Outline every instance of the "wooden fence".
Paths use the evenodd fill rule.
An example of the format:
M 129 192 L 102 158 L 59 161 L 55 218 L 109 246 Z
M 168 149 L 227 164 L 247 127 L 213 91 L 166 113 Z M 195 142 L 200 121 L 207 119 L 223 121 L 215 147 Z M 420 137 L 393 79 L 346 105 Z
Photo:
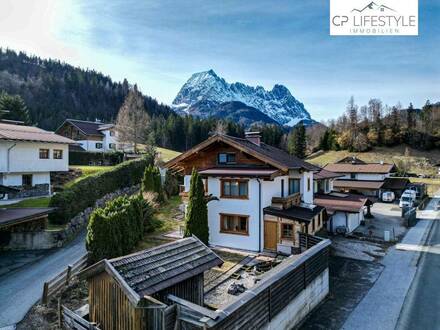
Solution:
M 43 304 L 47 304 L 50 296 L 52 295 L 70 283 L 70 282 L 87 264 L 87 259 L 88 257 L 86 253 L 85 255 L 75 262 L 74 264 L 70 265 L 64 270 L 49 281 L 44 283 L 43 288 L 43 292 L 41 300 Z
M 95 323 L 91 322 L 89 322 L 64 306 L 61 306 L 61 310 L 62 316 L 60 325 L 67 329 L 78 330 L 100 330 Z
M 304 233 L 298 232 L 299 238 L 299 243 L 300 247 L 304 250 L 306 250 L 312 247 L 317 244 L 323 240 L 323 238 L 322 238 Z
M 238 300 L 220 310 L 215 312 L 216 316 L 212 316 L 198 309 L 191 309 L 191 306 L 177 303 L 177 318 L 181 329 L 236 329 L 240 328 L 247 329 L 257 329 L 262 328 L 266 325 L 297 297 L 307 286 L 328 268 L 329 245 L 331 244 L 328 239 L 319 239 L 315 241 L 309 240 L 314 246 L 297 258 L 292 258 L 291 261 L 285 260 L 290 264 L 278 270 L 275 267 L 268 276 L 256 286 L 242 294 Z

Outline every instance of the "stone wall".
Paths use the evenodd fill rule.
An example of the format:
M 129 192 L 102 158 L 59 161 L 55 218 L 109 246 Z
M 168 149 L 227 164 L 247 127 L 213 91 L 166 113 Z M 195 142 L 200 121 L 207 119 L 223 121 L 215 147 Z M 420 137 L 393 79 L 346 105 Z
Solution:
M 8 193 L 8 199 L 15 199 L 33 197 L 44 196 L 49 195 L 50 191 L 49 188 L 49 184 L 37 184 L 33 186 L 28 188 L 21 186 L 13 186 L 10 188 L 15 188 L 20 190 L 19 192 L 13 193 Z
M 90 215 L 95 208 L 102 207 L 109 201 L 123 195 L 132 195 L 138 192 L 140 188 L 140 185 L 130 187 L 124 188 L 108 194 L 97 201 L 93 207 L 90 207 L 81 212 L 69 221 L 69 222 L 63 230 L 56 231 L 54 230 L 50 231 L 24 232 L 11 232 L 10 237 L 9 244 L 1 249 L 6 250 L 29 250 L 48 249 L 61 246 L 86 228 Z

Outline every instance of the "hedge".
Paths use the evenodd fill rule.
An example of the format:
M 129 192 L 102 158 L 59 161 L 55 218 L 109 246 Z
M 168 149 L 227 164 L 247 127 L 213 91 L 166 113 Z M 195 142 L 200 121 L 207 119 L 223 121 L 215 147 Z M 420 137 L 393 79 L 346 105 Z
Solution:
M 121 152 L 96 152 L 74 151 L 69 151 L 69 165 L 97 165 L 99 162 L 102 165 L 115 165 L 121 163 L 123 160 L 124 154 Z
M 94 205 L 97 200 L 110 193 L 122 188 L 132 186 L 140 183 L 144 172 L 145 167 L 151 164 L 151 159 L 143 158 L 125 162 L 118 165 L 112 170 L 101 172 L 87 177 L 74 183 L 69 187 L 58 193 L 52 197 L 48 206 L 58 208 L 48 216 L 51 223 L 64 224 L 80 212 Z
M 96 209 L 92 212 L 87 229 L 86 247 L 89 252 L 89 257 L 93 263 L 106 258 L 112 258 L 121 256 L 130 253 L 136 245 L 142 238 L 146 226 L 145 222 L 149 221 L 152 213 L 149 205 L 139 194 L 130 197 L 122 196 L 106 203 L 105 207 Z

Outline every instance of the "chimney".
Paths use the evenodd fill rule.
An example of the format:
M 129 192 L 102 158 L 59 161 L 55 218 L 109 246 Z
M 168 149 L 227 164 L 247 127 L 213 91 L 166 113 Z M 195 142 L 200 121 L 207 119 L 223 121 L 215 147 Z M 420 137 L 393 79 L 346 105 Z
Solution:
M 247 140 L 259 146 L 260 146 L 261 142 L 261 133 L 259 132 L 245 132 L 245 136 Z

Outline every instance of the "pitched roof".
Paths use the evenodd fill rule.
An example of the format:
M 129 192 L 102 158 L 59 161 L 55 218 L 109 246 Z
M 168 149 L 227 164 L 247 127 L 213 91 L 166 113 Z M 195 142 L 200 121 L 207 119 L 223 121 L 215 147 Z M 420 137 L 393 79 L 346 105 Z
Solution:
M 373 204 L 372 203 L 371 199 L 361 195 L 351 194 L 333 193 L 328 194 L 314 194 L 314 203 L 321 206 L 326 208 L 329 213 L 332 213 L 336 211 L 353 212 L 357 213 L 365 206 Z
M 100 122 L 87 121 L 72 119 L 66 119 L 65 123 L 69 123 L 77 128 L 82 132 L 87 135 L 96 135 L 101 136 L 104 134 L 100 131 L 100 127 L 108 125 Z
M 347 163 L 337 163 L 335 164 L 329 164 L 324 167 L 324 169 L 332 172 L 339 173 L 365 173 L 382 174 L 386 174 L 392 172 L 395 168 L 395 164 L 379 163 L 353 164 Z
M 58 135 L 53 132 L 47 131 L 36 127 L 10 124 L 0 123 L 0 140 L 15 141 L 47 142 L 50 143 L 75 144 L 76 142 L 68 138 Z
M 150 295 L 197 275 L 215 266 L 221 265 L 224 262 L 215 253 L 194 236 L 193 236 L 145 250 L 129 255 L 109 260 L 102 261 L 90 267 L 82 272 L 84 277 L 89 277 L 97 272 L 93 269 L 106 270 L 112 276 L 122 283 L 122 288 L 126 290 L 127 295 L 133 298 L 132 303 L 138 303 L 140 299 L 146 295 Z M 103 268 L 102 263 L 106 264 Z
M 234 137 L 222 134 L 216 134 L 193 148 L 169 161 L 164 165 L 169 168 L 170 168 L 177 164 L 178 162 L 199 151 L 205 148 L 213 143 L 221 141 L 234 147 L 259 159 L 279 169 L 285 170 L 294 169 L 303 169 L 311 171 L 319 171 L 320 168 L 291 155 L 280 149 L 273 147 L 262 142 L 258 145 L 246 139 Z
M 275 208 L 270 206 L 263 209 L 264 214 L 267 214 L 292 220 L 295 220 L 308 223 L 318 214 L 325 208 L 318 205 L 315 205 L 313 208 L 297 206 L 292 206 L 287 209 L 281 209 Z
M 5 209 L 0 209 L 0 228 L 7 226 L 14 225 L 25 222 L 35 220 L 33 219 L 39 218 L 48 214 L 54 211 L 54 208 L 9 208 Z
M 339 174 L 323 169 L 321 169 L 319 172 L 315 173 L 314 172 L 313 178 L 316 180 L 328 179 L 341 177 L 345 175 L 341 174 Z
M 384 183 L 383 181 L 378 181 L 356 180 L 346 180 L 338 179 L 333 182 L 333 186 L 336 188 L 341 188 L 366 189 L 370 189 L 374 190 L 382 188 L 382 187 Z

